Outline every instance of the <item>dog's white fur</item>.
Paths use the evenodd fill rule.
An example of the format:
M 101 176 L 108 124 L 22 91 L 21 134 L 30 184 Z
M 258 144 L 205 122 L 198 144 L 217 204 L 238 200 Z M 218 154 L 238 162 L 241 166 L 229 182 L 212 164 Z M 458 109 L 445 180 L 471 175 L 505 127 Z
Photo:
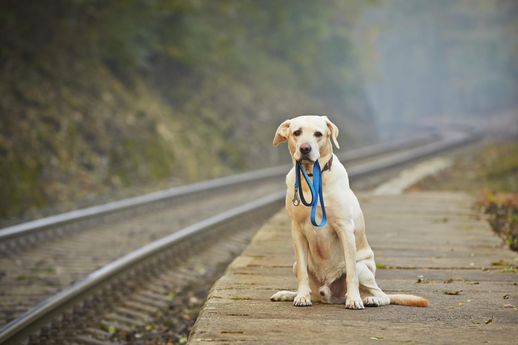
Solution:
M 331 169 L 322 173 L 322 185 L 328 220 L 323 228 L 315 228 L 310 221 L 310 208 L 303 205 L 293 206 L 292 199 L 294 192 L 295 168 L 291 169 L 286 178 L 287 189 L 286 200 L 286 207 L 291 220 L 291 231 L 296 260 L 293 267 L 298 284 L 297 292 L 279 291 L 271 297 L 271 301 L 293 301 L 294 306 L 310 306 L 313 300 L 319 300 L 324 303 L 345 303 L 345 308 L 362 309 L 366 306 L 378 306 L 390 304 L 397 304 L 417 306 L 428 306 L 427 299 L 410 295 L 387 295 L 378 286 L 375 279 L 376 266 L 373 252 L 369 245 L 366 237 L 364 217 L 357 198 L 350 188 L 348 176 L 344 167 L 333 153 L 331 139 L 338 146 L 337 140 L 339 129 L 325 116 L 306 115 L 287 120 L 278 127 L 273 142 L 275 146 L 286 141 L 294 163 L 300 160 L 308 172 L 312 172 L 313 162 L 318 159 L 321 168 L 333 157 Z M 311 151 L 308 156 L 302 157 L 300 149 L 301 144 L 311 145 Z M 311 195 L 308 186 L 303 181 L 302 186 L 305 195 Z M 319 208 L 317 215 L 319 220 L 322 214 Z

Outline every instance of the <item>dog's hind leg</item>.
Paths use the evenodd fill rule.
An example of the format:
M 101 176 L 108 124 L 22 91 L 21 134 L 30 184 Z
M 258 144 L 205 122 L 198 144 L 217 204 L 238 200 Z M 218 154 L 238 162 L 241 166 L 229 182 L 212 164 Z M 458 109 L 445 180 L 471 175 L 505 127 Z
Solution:
M 270 297 L 270 300 L 273 301 L 288 301 L 292 302 L 296 296 L 297 294 L 297 292 L 293 291 L 287 291 L 283 290 L 285 291 L 279 291 Z
M 357 269 L 359 280 L 360 289 L 362 293 L 362 299 L 365 306 L 376 307 L 390 304 L 390 299 L 379 287 L 376 282 L 374 274 L 367 266 L 364 262 L 357 262 Z
M 275 302 L 282 301 L 286 301 L 293 302 L 297 294 L 297 292 L 296 291 L 292 291 L 282 290 L 283 291 L 279 291 L 270 297 L 270 300 Z M 296 276 L 297 274 L 297 262 L 295 261 L 292 267 L 293 272 Z

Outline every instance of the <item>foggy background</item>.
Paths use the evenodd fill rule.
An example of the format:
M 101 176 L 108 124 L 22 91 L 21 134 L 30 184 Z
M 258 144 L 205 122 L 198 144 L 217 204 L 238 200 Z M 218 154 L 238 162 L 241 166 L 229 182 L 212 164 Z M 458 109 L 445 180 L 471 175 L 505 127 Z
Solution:
M 482 124 L 484 118 L 487 123 L 502 117 L 502 121 L 509 121 L 514 117 L 515 127 L 518 120 L 515 114 L 503 114 L 516 109 L 518 102 L 517 92 L 518 62 L 518 1 L 442 0 L 424 1 L 392 0 L 383 2 L 366 12 L 357 28 L 359 32 L 358 40 L 362 50 L 368 49 L 367 74 L 365 89 L 377 121 L 377 128 L 380 133 L 387 131 L 397 133 L 398 127 L 418 122 L 432 124 L 443 120 L 449 123 Z
M 0 4 L 0 181 L 0 224 L 6 224 L 163 188 L 287 162 L 287 148 L 271 148 L 274 130 L 284 119 L 301 114 L 326 114 L 341 128 L 340 144 L 344 150 L 395 137 L 400 137 L 431 126 L 469 125 L 506 131 L 518 125 L 518 2 L 513 0 L 388 0 L 384 1 L 240 0 L 203 1 L 167 0 L 90 1 L 68 0 L 23 2 L 8 0 Z

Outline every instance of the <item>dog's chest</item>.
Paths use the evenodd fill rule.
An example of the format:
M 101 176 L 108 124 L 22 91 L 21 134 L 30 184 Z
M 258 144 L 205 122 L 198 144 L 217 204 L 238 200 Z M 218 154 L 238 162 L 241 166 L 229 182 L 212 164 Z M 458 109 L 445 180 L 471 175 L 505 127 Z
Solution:
M 330 226 L 325 226 L 321 228 L 316 228 L 310 224 L 306 224 L 303 229 L 304 236 L 307 240 L 310 251 L 312 255 L 320 260 L 327 260 L 330 256 L 333 243 L 337 242 L 338 238 Z
M 308 224 L 302 228 L 302 230 L 308 244 L 308 266 L 310 271 L 314 273 L 319 280 L 324 281 L 332 281 L 342 274 L 345 267 L 345 259 L 341 245 L 336 233 L 331 227 L 327 226 L 320 228 L 316 228 Z
M 307 207 L 301 204 L 297 205 L 299 206 L 293 206 L 288 209 L 291 218 L 297 222 L 300 223 L 304 223 L 309 222 L 310 217 L 311 207 Z M 317 215 L 318 219 L 321 219 L 322 213 L 320 209 L 317 209 Z
M 336 233 L 330 226 L 326 226 L 319 228 L 314 227 L 310 224 L 306 224 L 303 228 L 304 237 L 306 238 L 310 252 L 309 254 L 317 261 L 325 261 L 338 259 L 342 253 L 340 242 Z
M 294 188 L 290 185 L 287 192 L 287 209 L 291 219 L 299 223 L 310 223 L 311 206 L 306 206 L 301 203 L 297 206 L 293 205 Z M 324 184 L 323 198 L 325 203 L 326 211 L 328 219 L 333 218 L 337 204 L 334 200 L 334 193 L 330 193 L 326 191 L 325 185 Z M 303 191 L 305 198 L 308 202 L 312 201 L 312 197 L 308 187 L 303 185 Z M 320 201 L 319 201 L 316 213 L 317 219 L 319 223 L 322 218 L 322 207 Z

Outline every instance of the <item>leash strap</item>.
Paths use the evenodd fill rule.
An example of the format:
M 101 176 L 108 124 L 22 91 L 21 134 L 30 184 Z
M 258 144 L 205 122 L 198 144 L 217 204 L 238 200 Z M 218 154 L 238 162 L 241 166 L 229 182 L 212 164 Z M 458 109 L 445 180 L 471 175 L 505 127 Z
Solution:
M 295 192 L 293 203 L 295 206 L 299 205 L 300 201 L 306 206 L 311 207 L 311 223 L 317 227 L 322 227 L 327 223 L 327 219 L 323 196 L 322 183 L 322 172 L 318 160 L 314 162 L 313 171 L 313 181 L 311 181 L 307 173 L 300 163 L 296 161 Z M 300 173 L 302 173 L 311 193 L 311 202 L 308 203 L 304 197 L 303 191 L 301 185 Z M 316 214 L 319 200 L 320 201 L 322 212 L 322 219 L 320 224 L 317 223 L 316 218 Z M 300 200 L 299 202 L 298 196 L 300 196 Z
M 299 162 L 296 162 L 296 174 L 295 191 L 294 204 L 297 200 L 297 206 L 301 201 L 303 205 L 308 206 L 312 206 L 315 199 L 316 192 L 313 185 L 313 182 L 310 180 L 308 175 Z M 305 180 L 310 190 L 311 194 L 311 202 L 307 202 L 304 196 L 300 178 L 301 170 Z M 298 198 L 300 195 L 300 199 Z

